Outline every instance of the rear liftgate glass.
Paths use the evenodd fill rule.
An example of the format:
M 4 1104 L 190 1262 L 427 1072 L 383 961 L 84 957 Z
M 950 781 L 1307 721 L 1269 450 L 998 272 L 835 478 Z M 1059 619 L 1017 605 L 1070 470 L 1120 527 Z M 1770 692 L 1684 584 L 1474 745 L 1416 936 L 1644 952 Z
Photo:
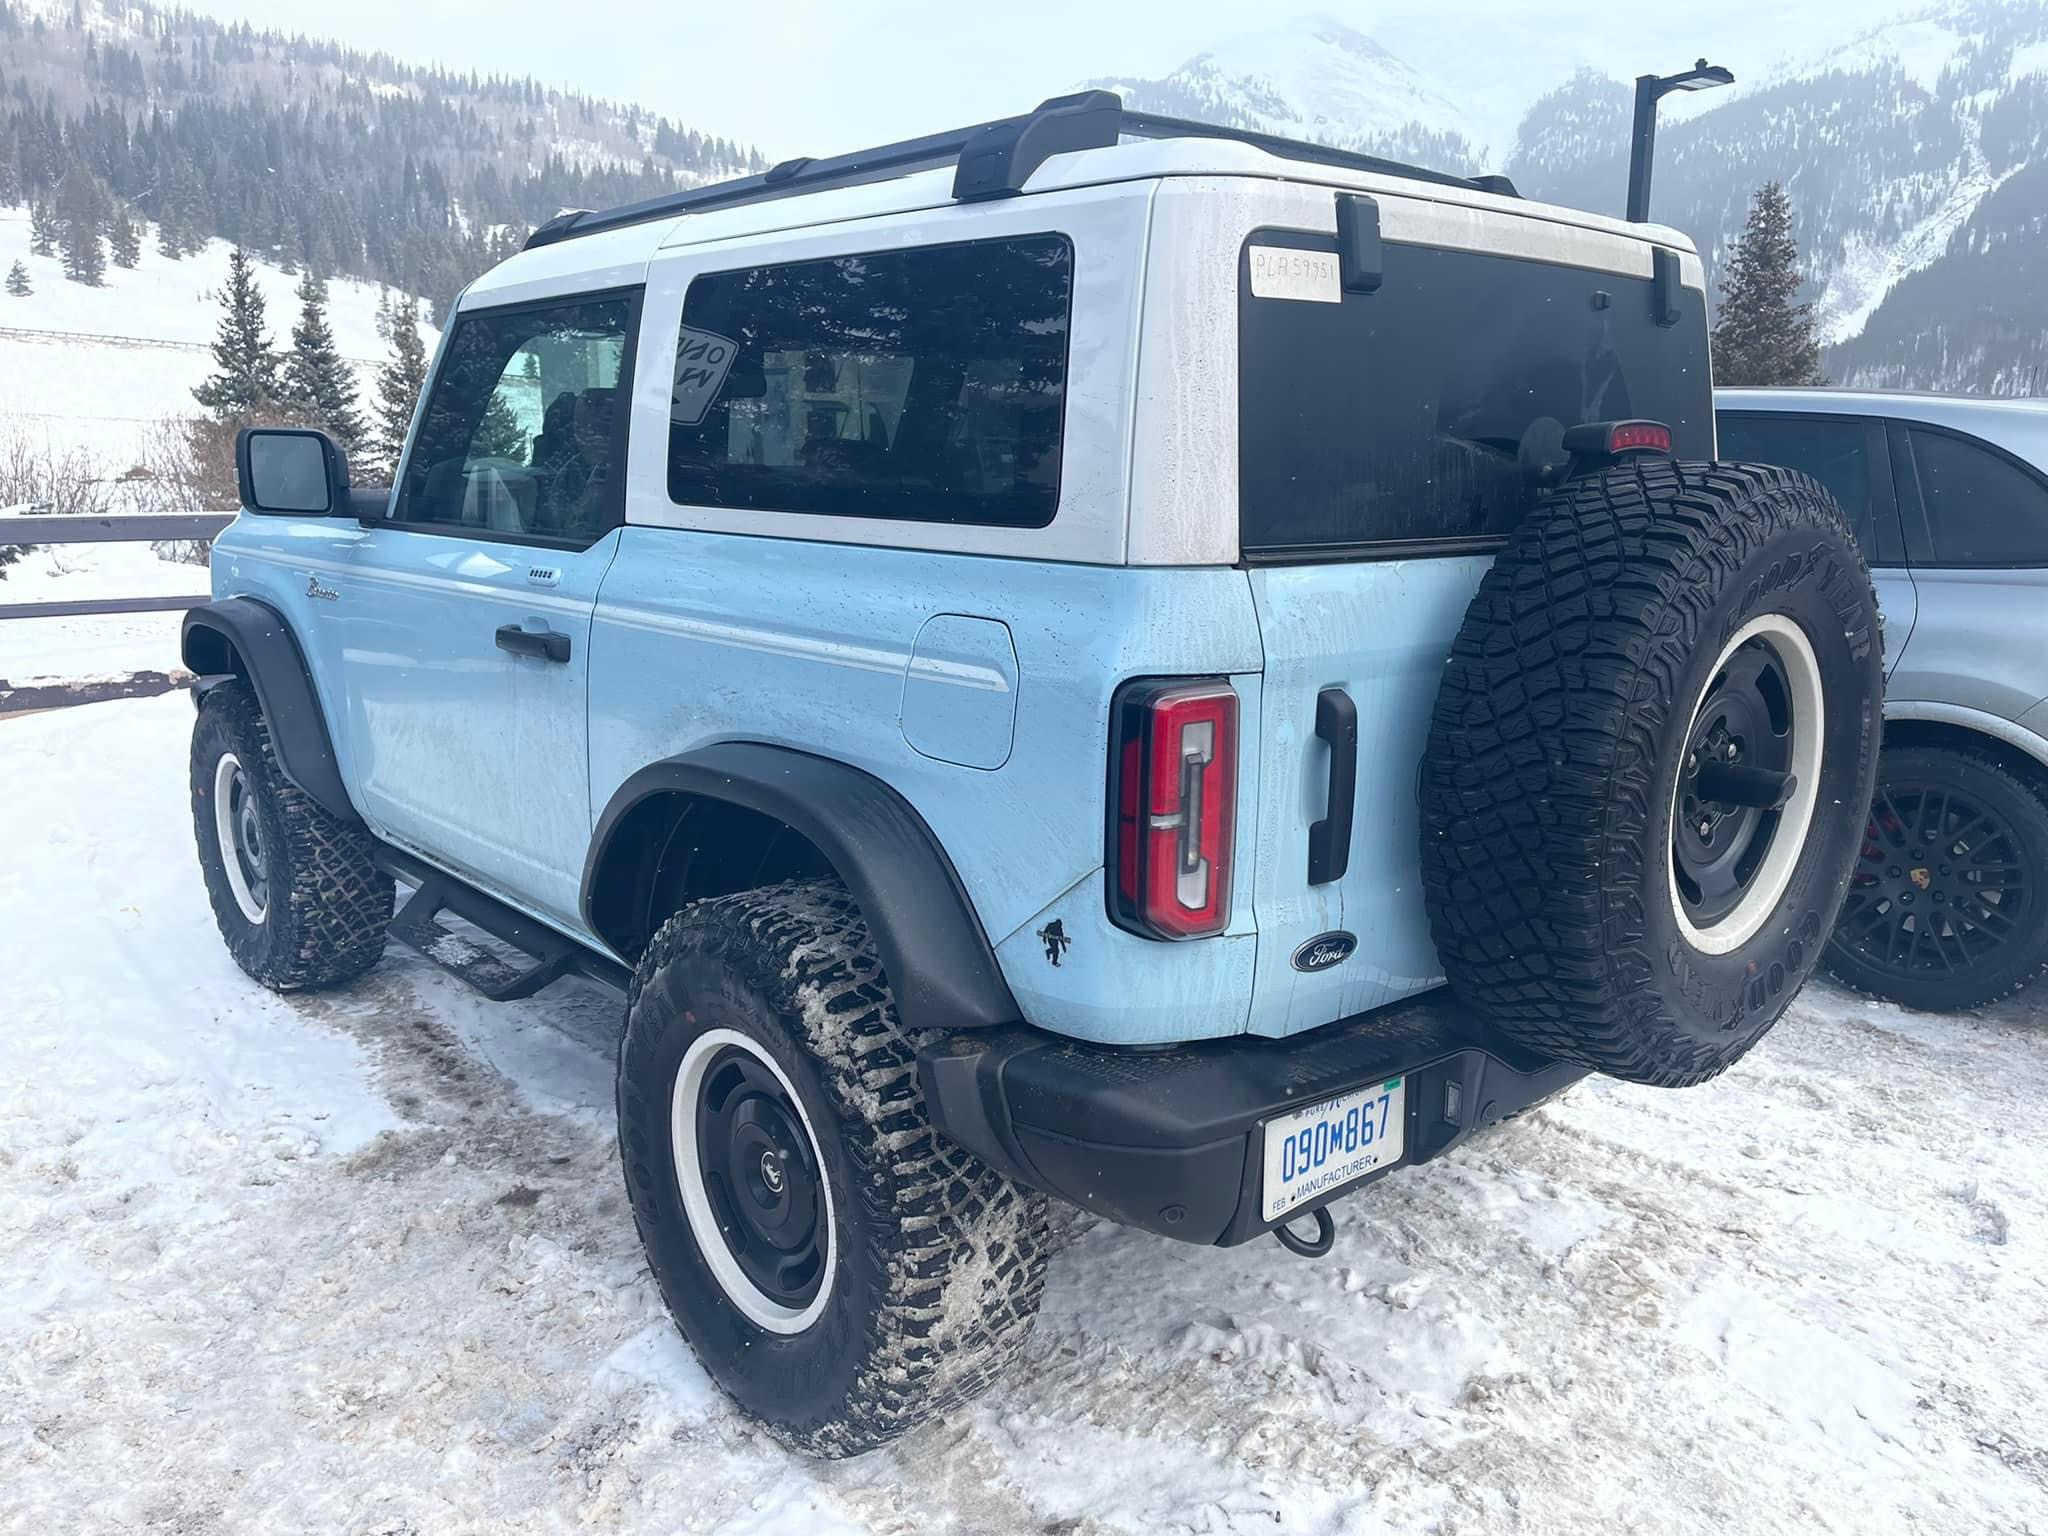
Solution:
M 1371 248 L 1354 258 L 1334 236 L 1266 228 L 1247 239 L 1240 267 L 1240 455 L 1242 544 L 1247 560 L 1260 563 L 1393 556 L 1490 547 L 1514 525 L 1529 500 L 1523 454 L 1555 453 L 1564 430 L 1589 422 L 1645 419 L 1669 425 L 1679 458 L 1712 457 L 1712 411 L 1702 293 L 1677 283 L 1674 259 L 1662 252 L 1662 280 L 1485 253 L 1378 241 L 1374 214 Z

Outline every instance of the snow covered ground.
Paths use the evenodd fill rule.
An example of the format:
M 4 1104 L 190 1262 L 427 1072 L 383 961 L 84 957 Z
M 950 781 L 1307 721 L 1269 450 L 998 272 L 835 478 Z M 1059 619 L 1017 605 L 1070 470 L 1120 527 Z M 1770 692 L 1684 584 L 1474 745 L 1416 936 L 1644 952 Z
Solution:
M 121 677 L 140 672 L 168 672 L 180 666 L 181 611 L 72 618 L 0 619 L 0 686 L 20 688 L 56 680 L 73 681 Z M 204 566 L 160 558 L 148 544 L 103 544 L 40 546 L 0 573 L 0 608 L 14 604 L 120 598 L 192 596 L 210 591 L 210 575 Z M 6 521 L 0 517 L 0 541 L 5 539 Z
M 190 701 L 174 695 L 0 720 L 0 943 L 9 1005 L 0 1034 L 0 1532 L 706 1532 L 825 1536 L 837 1533 L 1390 1532 L 2048 1532 L 2048 998 L 1966 1018 L 1915 1016 L 1815 986 L 1753 1056 L 1716 1085 L 1676 1094 L 1590 1081 L 1561 1102 L 1340 1207 L 1335 1253 L 1308 1263 L 1267 1242 L 1212 1252 L 1084 1222 L 1054 1261 L 1045 1310 L 1023 1369 L 973 1409 L 870 1458 L 835 1466 L 795 1460 L 723 1403 L 670 1326 L 642 1266 L 609 1135 L 614 1002 L 567 986 L 529 1003 L 489 1007 L 401 952 L 345 992 L 280 1000 L 243 979 L 216 939 L 193 856 L 183 788 Z
M 23 299 L 0 294 L 0 425 L 41 435 L 60 451 L 76 447 L 92 454 L 112 474 L 134 463 L 149 428 L 167 415 L 197 414 L 190 392 L 213 371 L 208 349 L 216 333 L 231 247 L 216 239 L 196 254 L 173 262 L 156 251 L 154 225 L 144 228 L 141 261 L 133 271 L 108 265 L 103 287 L 91 288 L 64 279 L 60 259 L 31 252 L 28 209 L 0 207 L 0 273 L 18 259 L 29 273 L 33 292 Z M 340 353 L 354 366 L 360 394 L 367 400 L 376 370 L 391 354 L 376 330 L 377 286 L 339 277 L 330 282 L 329 315 Z M 255 274 L 266 301 L 269 335 L 285 350 L 300 308 L 292 292 L 300 279 L 258 260 Z M 431 352 L 437 332 L 424 325 L 421 332 Z

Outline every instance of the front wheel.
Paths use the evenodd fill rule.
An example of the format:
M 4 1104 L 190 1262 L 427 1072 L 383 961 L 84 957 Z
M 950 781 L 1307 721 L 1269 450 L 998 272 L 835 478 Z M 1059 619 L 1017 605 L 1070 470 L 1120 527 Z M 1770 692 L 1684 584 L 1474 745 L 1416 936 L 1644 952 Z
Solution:
M 668 919 L 636 967 L 618 1073 L 619 1129 L 628 1190 L 651 1269 L 674 1318 L 707 1370 L 735 1400 L 798 1450 L 844 1457 L 877 1447 L 978 1394 L 1015 1356 L 1028 1336 L 1042 1292 L 1047 1244 L 1047 1203 L 935 1134 L 925 1112 L 914 1056 L 857 905 L 838 885 L 804 882 L 702 901 Z
M 2009 995 L 2048 970 L 2048 802 L 2037 782 L 2019 778 L 1989 755 L 1966 749 L 1913 746 L 1886 750 L 1850 891 L 1827 951 L 1827 967 L 1850 987 L 1914 1008 L 1948 1012 L 1975 1008 Z
M 256 696 L 239 679 L 214 686 L 201 699 L 191 747 L 190 786 L 195 838 L 207 891 L 223 940 L 242 970 L 269 989 L 287 991 L 338 984 L 363 973 L 381 957 L 393 908 L 394 882 L 375 868 L 368 832 L 331 814 L 286 779 L 278 765 Z

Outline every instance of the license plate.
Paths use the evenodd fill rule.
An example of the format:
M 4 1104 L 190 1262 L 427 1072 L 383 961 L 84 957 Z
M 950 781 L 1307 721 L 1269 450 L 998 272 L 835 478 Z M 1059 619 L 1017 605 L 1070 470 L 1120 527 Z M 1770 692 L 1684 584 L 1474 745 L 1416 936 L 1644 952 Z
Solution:
M 1404 1079 L 1394 1078 L 1372 1087 L 1348 1093 L 1265 1122 L 1262 1219 L 1270 1221 L 1306 1202 L 1329 1193 L 1367 1173 L 1399 1161 L 1405 1142 Z

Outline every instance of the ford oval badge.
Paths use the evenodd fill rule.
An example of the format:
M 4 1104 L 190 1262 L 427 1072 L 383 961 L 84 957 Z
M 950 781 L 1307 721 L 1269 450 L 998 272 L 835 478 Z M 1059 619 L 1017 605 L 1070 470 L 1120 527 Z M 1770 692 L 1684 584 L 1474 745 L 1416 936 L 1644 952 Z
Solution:
M 1305 942 L 1292 955 L 1292 964 L 1296 970 L 1310 973 L 1323 971 L 1340 964 L 1351 956 L 1357 945 L 1356 937 L 1351 932 L 1338 930 L 1322 934 Z

